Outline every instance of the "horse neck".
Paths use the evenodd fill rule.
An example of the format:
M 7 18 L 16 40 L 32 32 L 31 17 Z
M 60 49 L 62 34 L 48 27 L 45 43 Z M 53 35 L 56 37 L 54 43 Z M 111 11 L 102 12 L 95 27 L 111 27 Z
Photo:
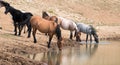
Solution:
M 75 31 L 79 32 L 77 31 L 79 31 L 77 26 L 75 22 L 73 22 L 73 27 L 74 25 Z
M 22 13 L 22 12 L 10 6 L 10 11 L 9 11 L 12 16 L 15 16 L 16 12 Z
M 58 24 L 61 24 L 64 19 L 63 17 L 58 17 Z

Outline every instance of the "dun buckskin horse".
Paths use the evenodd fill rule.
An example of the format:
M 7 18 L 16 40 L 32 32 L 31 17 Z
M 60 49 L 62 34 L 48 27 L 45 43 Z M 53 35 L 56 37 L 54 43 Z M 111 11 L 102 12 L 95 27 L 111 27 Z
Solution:
M 62 17 L 50 16 L 44 11 L 43 10 L 42 17 L 47 20 L 51 20 L 54 21 L 56 17 L 57 19 L 58 17 L 58 24 L 60 24 L 61 28 L 65 30 L 69 30 L 70 32 L 70 39 L 72 39 L 73 35 L 73 31 L 78 31 L 77 26 L 74 21 L 70 20 L 67 19 Z
M 31 34 L 33 34 L 34 42 L 35 44 L 37 42 L 36 38 L 35 34 L 36 36 L 36 31 L 38 30 L 43 33 L 48 33 L 49 37 L 48 46 L 49 49 L 50 47 L 51 41 L 53 37 L 53 35 L 57 34 L 56 35 L 57 38 L 57 42 L 59 50 L 61 50 L 61 42 L 62 40 L 60 26 L 56 23 L 57 21 L 57 20 L 56 18 L 56 22 L 52 21 L 49 21 L 44 19 L 39 16 L 32 16 L 30 20 L 31 25 L 33 29 L 33 33 Z
M 81 35 L 81 32 L 86 34 L 86 42 L 87 44 L 88 36 L 89 34 L 90 36 L 90 44 L 92 41 L 92 34 L 96 43 L 99 43 L 98 35 L 97 34 L 95 28 L 94 29 L 92 25 L 88 25 L 83 23 L 76 23 L 79 31 L 76 33 L 77 37 L 77 41 L 81 41 L 81 40 L 79 36 Z
M 14 8 L 11 6 L 10 5 L 10 4 L 4 1 L 0 1 L 0 3 L 1 7 L 5 7 L 5 13 L 4 11 L 5 14 L 10 13 L 12 16 L 13 21 L 14 25 L 14 31 L 16 36 L 17 34 L 17 27 L 19 30 L 19 35 L 18 33 L 19 37 L 21 35 L 21 31 L 22 31 L 24 25 L 26 24 L 28 28 L 28 37 L 30 37 L 31 29 L 31 25 L 29 21 L 29 19 L 32 15 L 33 16 L 30 12 L 23 13 L 19 10 Z M 23 22 L 25 21 L 28 23 L 23 24 L 19 24 Z

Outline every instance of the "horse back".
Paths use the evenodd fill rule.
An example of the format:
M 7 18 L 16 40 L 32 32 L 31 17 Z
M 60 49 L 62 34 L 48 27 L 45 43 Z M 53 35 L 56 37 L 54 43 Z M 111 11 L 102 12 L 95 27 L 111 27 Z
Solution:
M 43 33 L 47 33 L 51 31 L 55 30 L 55 26 L 56 26 L 55 22 L 46 20 L 42 18 L 39 16 L 32 16 L 30 21 L 33 28 L 37 28 L 39 31 Z

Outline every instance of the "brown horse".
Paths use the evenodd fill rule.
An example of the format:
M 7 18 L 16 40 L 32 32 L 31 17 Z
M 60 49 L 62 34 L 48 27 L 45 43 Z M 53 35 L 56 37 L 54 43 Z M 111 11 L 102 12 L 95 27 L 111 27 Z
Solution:
M 58 18 L 56 16 L 52 16 L 50 17 L 44 10 L 42 13 L 42 18 L 44 18 L 44 19 L 57 22 L 58 21 L 54 21 Z M 48 35 L 46 32 L 45 35 Z
M 62 40 L 60 27 L 57 23 L 53 21 L 49 21 L 44 19 L 39 16 L 32 16 L 30 20 L 31 25 L 33 29 L 33 33 L 34 43 L 36 43 L 37 42 L 36 37 L 35 35 L 37 30 L 38 30 L 43 33 L 48 33 L 49 37 L 48 46 L 49 49 L 50 47 L 51 41 L 53 37 L 53 36 L 55 33 L 58 40 L 57 42 L 59 50 L 61 50 L 61 42 Z M 56 20 L 57 22 L 57 19 Z

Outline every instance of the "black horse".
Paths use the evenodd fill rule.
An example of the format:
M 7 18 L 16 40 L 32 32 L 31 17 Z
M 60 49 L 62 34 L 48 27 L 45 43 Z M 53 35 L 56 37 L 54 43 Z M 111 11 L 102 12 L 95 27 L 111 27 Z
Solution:
M 10 5 L 10 4 L 4 1 L 0 1 L 1 6 L 5 7 L 5 13 L 4 11 L 5 14 L 10 13 L 12 16 L 12 18 L 14 22 L 13 21 L 14 25 L 14 31 L 16 36 L 17 34 L 17 27 L 19 30 L 19 35 L 18 33 L 19 37 L 21 35 L 21 31 L 22 31 L 24 25 L 27 25 L 28 29 L 28 37 L 30 37 L 31 31 L 31 25 L 29 21 L 30 17 L 33 16 L 30 12 L 28 12 L 24 13 L 19 10 L 16 9 L 11 6 Z M 27 23 L 22 24 L 20 23 L 25 22 Z

